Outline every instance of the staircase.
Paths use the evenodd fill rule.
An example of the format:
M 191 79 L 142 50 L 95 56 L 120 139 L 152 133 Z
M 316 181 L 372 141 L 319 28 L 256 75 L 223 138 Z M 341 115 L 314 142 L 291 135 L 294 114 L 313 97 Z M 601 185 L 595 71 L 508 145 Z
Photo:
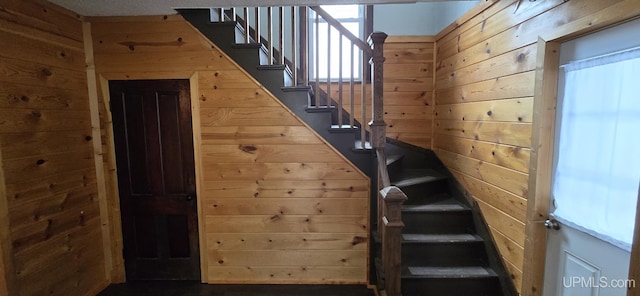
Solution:
M 386 162 L 391 185 L 400 188 L 408 198 L 401 207 L 401 215 L 404 226 L 401 233 L 401 257 L 400 278 L 402 295 L 448 295 L 515 295 L 511 282 L 499 261 L 489 259 L 497 257 L 497 253 L 484 228 L 484 223 L 479 214 L 474 212 L 456 186 L 455 180 L 432 152 L 396 143 L 387 143 L 386 149 L 390 152 Z M 376 260 L 378 276 L 384 281 L 381 260 Z M 376 244 L 381 244 L 380 233 L 374 233 Z M 381 245 L 376 250 L 382 250 Z M 379 282 L 379 286 L 385 285 Z
M 372 182 L 372 213 L 379 213 L 372 218 L 371 225 L 378 225 L 372 236 L 376 241 L 370 254 L 377 254 L 372 270 L 372 280 L 377 278 L 380 295 L 515 295 L 515 290 L 501 263 L 480 215 L 467 204 L 466 199 L 456 185 L 455 181 L 433 152 L 384 138 L 381 82 L 373 92 L 374 116 L 370 134 L 361 127 L 366 118 L 354 120 L 353 107 L 343 111 L 342 97 L 336 101 L 330 98 L 318 86 L 314 88 L 306 73 L 299 75 L 300 69 L 308 69 L 305 63 L 285 60 L 282 44 L 277 52 L 261 34 L 250 26 L 246 8 L 244 20 L 236 16 L 235 10 L 215 9 L 179 9 L 181 15 L 249 73 L 283 103 L 373 180 L 378 180 L 378 175 L 383 176 L 380 195 L 376 182 Z M 376 51 L 375 47 L 369 50 L 369 56 Z M 309 22 L 305 19 L 300 24 Z M 384 36 L 378 39 L 384 41 Z

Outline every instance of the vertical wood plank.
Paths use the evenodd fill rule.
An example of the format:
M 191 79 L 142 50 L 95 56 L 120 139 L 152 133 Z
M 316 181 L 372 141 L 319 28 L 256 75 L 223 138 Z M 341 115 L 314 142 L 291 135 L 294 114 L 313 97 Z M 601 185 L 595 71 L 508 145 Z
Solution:
M 112 255 L 111 268 L 111 283 L 121 283 L 125 282 L 125 273 L 124 260 L 121 255 L 123 248 L 123 241 L 121 223 L 120 205 L 118 185 L 115 154 L 112 119 L 109 104 L 110 97 L 109 94 L 108 80 L 100 74 L 98 82 L 101 97 L 102 97 L 101 103 L 104 109 L 102 128 L 104 131 L 103 139 L 103 157 L 104 163 L 103 167 L 105 184 L 107 191 L 107 199 L 110 228 L 111 250 Z
M 101 129 L 98 105 L 98 93 L 97 80 L 93 55 L 93 46 L 91 32 L 91 24 L 87 22 L 83 22 L 83 32 L 85 51 L 85 57 L 87 68 L 87 77 L 89 104 L 91 117 L 92 139 L 94 153 L 93 157 L 95 165 L 101 225 L 105 265 L 105 273 L 107 280 L 111 279 L 112 264 L 108 264 L 112 261 L 110 226 L 109 219 L 109 210 L 106 191 L 106 186 L 103 163 L 103 155 L 101 137 Z
M 546 244 L 546 229 L 543 224 L 547 218 L 549 210 L 549 198 L 551 190 L 551 174 L 552 170 L 555 133 L 556 104 L 559 64 L 559 56 L 560 44 L 556 42 L 548 42 L 539 38 L 536 74 L 536 82 L 534 99 L 533 116 L 532 144 L 529 183 L 528 207 L 527 211 L 524 270 L 522 291 L 527 295 L 541 295 L 542 291 Z
M 198 223 L 199 239 L 200 251 L 201 282 L 206 283 L 208 279 L 208 273 L 209 269 L 207 268 L 208 260 L 208 252 L 203 250 L 207 250 L 207 233 L 205 215 L 203 208 L 203 182 L 201 182 L 203 173 L 202 140 L 202 136 L 200 114 L 200 94 L 198 73 L 196 72 L 190 79 L 192 126 L 193 133 L 194 156 L 196 187 Z
M 2 159 L 2 147 L 0 147 L 0 295 L 13 295 L 15 292 L 15 269 L 13 263 L 13 253 L 10 236 L 9 222 L 7 198 L 4 170 Z

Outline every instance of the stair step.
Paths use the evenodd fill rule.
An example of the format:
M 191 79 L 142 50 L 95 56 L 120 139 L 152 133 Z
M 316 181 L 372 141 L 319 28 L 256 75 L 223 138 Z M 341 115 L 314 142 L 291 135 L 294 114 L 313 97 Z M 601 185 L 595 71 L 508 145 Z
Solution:
M 473 234 L 423 234 L 407 233 L 402 235 L 403 243 L 461 243 L 482 242 L 483 240 L 480 236 Z
M 396 162 L 403 159 L 404 155 L 400 154 L 392 154 L 387 156 L 386 165 L 388 166 L 395 163 Z
M 391 181 L 394 186 L 401 187 L 405 187 L 419 184 L 426 183 L 443 180 L 446 180 L 446 176 L 443 175 L 433 170 L 429 169 L 413 169 L 409 170 L 405 170 Z
M 405 225 L 402 233 L 409 234 L 469 234 L 474 233 L 474 224 L 471 209 L 452 198 L 450 198 L 426 204 L 405 204 L 402 208 L 402 219 Z
M 454 278 L 458 279 L 465 278 L 495 278 L 499 276 L 490 268 L 479 266 L 444 267 L 430 266 L 407 266 L 403 272 L 403 278 Z
M 442 199 L 436 199 L 440 196 L 434 196 L 435 201 L 433 202 L 417 204 L 407 204 L 403 205 L 402 210 L 404 212 L 435 212 L 458 211 L 470 211 L 469 207 L 465 205 L 450 197 Z
M 361 140 L 356 140 L 354 146 L 354 150 L 357 151 L 369 151 L 373 149 L 370 142 L 369 141 L 365 141 L 364 145 L 364 149 Z
M 333 106 L 320 106 L 316 107 L 314 106 L 310 106 L 305 109 L 305 110 L 310 113 L 325 112 L 331 112 L 337 107 Z
M 330 129 L 328 130 L 331 132 L 346 132 L 344 133 L 350 132 L 359 131 L 359 127 L 357 126 L 345 125 L 339 126 L 341 125 L 331 125 Z

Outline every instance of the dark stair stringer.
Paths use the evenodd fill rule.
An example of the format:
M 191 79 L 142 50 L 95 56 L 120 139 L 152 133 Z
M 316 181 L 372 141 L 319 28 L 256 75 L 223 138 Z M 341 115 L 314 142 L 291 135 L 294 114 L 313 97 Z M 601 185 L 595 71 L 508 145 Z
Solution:
M 389 140 L 386 146 L 387 156 L 387 165 L 393 185 L 400 187 L 409 197 L 402 210 L 403 220 L 406 226 L 403 231 L 402 254 L 402 293 L 407 296 L 418 295 L 466 295 L 509 296 L 517 294 L 507 274 L 476 205 L 469 205 L 460 186 L 431 150 L 427 150 L 397 141 Z M 377 177 L 377 165 L 375 156 L 370 149 L 359 149 L 359 128 L 344 129 L 336 125 L 337 108 L 310 108 L 313 92 L 309 86 L 295 86 L 291 78 L 290 68 L 283 65 L 272 66 L 268 64 L 266 50 L 260 43 L 238 44 L 244 40 L 244 29 L 235 22 L 211 23 L 210 9 L 179 9 L 180 14 L 258 81 L 286 106 L 374 181 Z M 378 275 L 378 287 L 384 280 L 384 275 L 379 266 L 379 235 L 374 233 L 377 244 L 372 244 L 372 254 L 376 254 L 376 264 L 371 264 L 372 280 Z M 377 199 L 377 184 L 371 182 L 372 201 Z M 376 203 L 372 202 L 371 213 L 377 213 Z M 372 214 L 371 228 L 376 230 L 375 219 Z

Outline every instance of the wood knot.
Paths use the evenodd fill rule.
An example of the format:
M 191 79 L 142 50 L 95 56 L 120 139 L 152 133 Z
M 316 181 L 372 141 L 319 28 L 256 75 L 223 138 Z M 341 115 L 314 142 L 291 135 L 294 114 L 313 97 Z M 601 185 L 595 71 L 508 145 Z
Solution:
M 239 145 L 238 149 L 239 148 L 242 151 L 246 153 L 253 154 L 257 149 L 258 148 L 254 145 Z
M 92 136 L 86 136 L 85 139 L 87 141 L 91 141 L 92 140 Z
M 358 236 L 354 236 L 351 244 L 355 246 L 356 245 L 363 243 L 364 243 L 368 240 L 364 237 Z
M 46 77 L 49 77 L 53 75 L 53 74 L 50 69 L 46 68 L 42 68 L 44 69 L 41 69 L 40 73 L 42 78 Z
M 277 221 L 281 219 L 282 218 L 278 215 L 272 215 L 274 216 L 270 217 L 270 220 L 273 221 Z
M 520 53 L 517 58 L 517 62 L 521 63 L 522 62 L 525 60 L 526 56 L 524 53 Z
M 40 111 L 33 111 L 32 110 L 31 115 L 36 118 L 40 118 L 42 115 Z
M 45 161 L 47 160 L 42 159 L 40 159 L 36 161 L 36 164 L 38 165 L 42 165 L 47 162 Z

